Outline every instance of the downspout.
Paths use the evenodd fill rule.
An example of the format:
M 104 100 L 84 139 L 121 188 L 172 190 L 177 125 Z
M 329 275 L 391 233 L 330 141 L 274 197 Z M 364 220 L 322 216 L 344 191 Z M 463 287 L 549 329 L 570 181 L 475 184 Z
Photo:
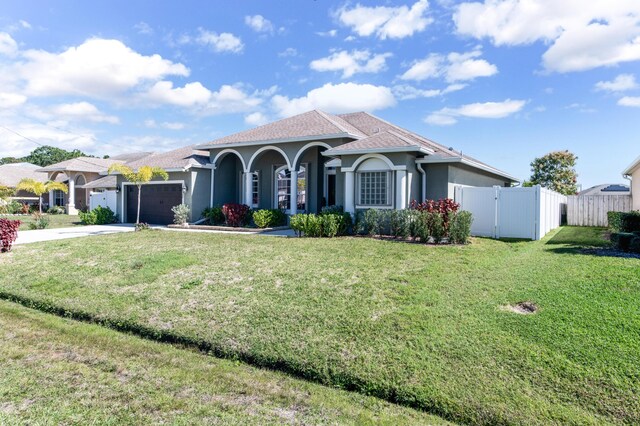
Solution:
M 421 187 L 421 192 L 422 198 L 421 202 L 426 200 L 426 191 L 427 179 L 425 170 L 422 167 L 421 163 L 416 163 L 417 170 L 421 173 L 422 177 L 421 178 L 422 182 Z

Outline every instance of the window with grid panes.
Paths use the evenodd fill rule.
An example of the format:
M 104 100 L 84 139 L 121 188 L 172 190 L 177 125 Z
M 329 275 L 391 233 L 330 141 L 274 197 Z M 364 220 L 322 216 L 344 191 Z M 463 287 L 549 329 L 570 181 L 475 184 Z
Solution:
M 389 172 L 383 171 L 377 171 L 373 172 L 362 172 L 358 173 L 359 183 L 359 205 L 374 206 L 388 205 L 389 203 L 388 191 L 389 185 Z

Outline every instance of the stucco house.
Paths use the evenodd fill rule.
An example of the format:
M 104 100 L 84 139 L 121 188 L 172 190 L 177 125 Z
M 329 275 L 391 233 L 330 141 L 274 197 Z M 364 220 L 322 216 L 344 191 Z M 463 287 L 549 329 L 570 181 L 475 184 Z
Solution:
M 623 176 L 631 181 L 631 185 L 632 207 L 633 210 L 640 210 L 640 156 L 635 161 L 630 164 L 623 172 Z
M 22 162 L 20 163 L 15 163 L 0 165 L 0 186 L 5 186 L 9 188 L 15 189 L 19 182 L 23 179 L 33 179 L 42 182 L 47 182 L 47 174 L 39 172 L 40 166 L 30 163 Z M 31 204 L 38 203 L 38 197 L 31 193 L 24 191 L 18 191 L 15 195 L 9 198 L 17 201 Z M 47 204 L 49 201 L 48 193 L 43 196 L 43 203 Z
M 79 210 L 86 208 L 88 205 L 90 191 L 96 188 L 92 183 L 97 180 L 103 178 L 111 164 L 118 163 L 124 163 L 150 155 L 152 153 L 146 152 L 141 153 L 125 154 L 107 159 L 103 159 L 91 157 L 79 157 L 50 165 L 39 169 L 36 171 L 45 173 L 49 180 L 63 182 L 68 185 L 68 194 L 58 190 L 49 192 L 50 205 L 61 206 L 67 210 L 67 214 L 77 214 Z M 108 182 L 102 182 L 98 187 L 105 188 L 114 188 L 116 187 L 107 185 Z
M 390 209 L 404 209 L 414 200 L 453 198 L 455 186 L 511 186 L 517 179 L 487 164 L 367 113 L 363 112 L 336 115 L 314 110 L 202 144 L 125 160 L 114 157 L 108 160 L 86 159 L 62 163 L 45 168 L 50 174 L 65 173 L 75 182 L 73 203 L 78 209 L 78 200 L 87 196 L 77 193 L 77 188 L 111 193 L 116 212 L 122 222 L 134 222 L 136 217 L 137 188 L 118 175 L 107 175 L 108 166 L 114 161 L 121 161 L 134 170 L 142 166 L 160 167 L 168 172 L 168 181 L 156 179 L 143 186 L 141 201 L 141 221 L 157 224 L 170 224 L 173 219 L 172 207 L 183 202 L 191 207 L 191 222 L 197 221 L 206 207 L 234 203 L 244 203 L 256 209 L 279 208 L 290 214 L 301 212 L 319 212 L 323 206 L 340 205 L 350 213 L 369 208 Z M 85 179 L 81 184 L 77 179 L 80 175 Z

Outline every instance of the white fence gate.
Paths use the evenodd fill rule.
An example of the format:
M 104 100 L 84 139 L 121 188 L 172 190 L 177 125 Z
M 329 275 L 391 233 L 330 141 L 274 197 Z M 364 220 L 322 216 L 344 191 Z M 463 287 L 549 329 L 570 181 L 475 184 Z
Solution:
M 562 214 L 567 202 L 567 197 L 556 192 L 538 186 L 525 188 L 519 187 L 467 187 L 457 186 L 455 190 L 455 201 L 460 203 L 462 210 L 470 211 L 473 215 L 473 222 L 471 230 L 472 235 L 496 238 L 522 238 L 536 240 L 541 239 L 545 234 L 561 225 Z
M 626 212 L 631 211 L 632 205 L 632 198 L 628 195 L 594 195 L 590 196 L 587 195 L 583 196 L 568 196 L 567 219 L 568 225 L 581 226 L 600 226 L 604 227 L 608 226 L 607 212 L 612 211 Z
M 97 192 L 90 192 L 90 200 L 89 204 L 90 210 L 92 210 L 99 206 L 104 207 L 110 208 L 113 212 L 117 212 L 117 194 L 115 190 L 111 191 Z

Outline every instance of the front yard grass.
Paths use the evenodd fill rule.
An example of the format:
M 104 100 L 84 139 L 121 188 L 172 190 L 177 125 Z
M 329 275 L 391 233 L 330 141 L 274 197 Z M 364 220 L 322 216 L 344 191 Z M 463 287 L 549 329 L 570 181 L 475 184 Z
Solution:
M 50 309 L 80 315 L 157 338 L 181 339 L 212 350 L 216 354 L 278 369 L 325 384 L 374 395 L 434 413 L 453 421 L 474 424 L 636 424 L 640 422 L 640 259 L 598 256 L 583 246 L 605 246 L 602 229 L 564 227 L 539 242 L 507 242 L 475 238 L 470 246 L 427 246 L 359 238 L 321 239 L 293 239 L 153 231 L 18 246 L 0 260 L 0 294 Z M 532 301 L 540 309 L 533 315 L 515 314 L 508 306 L 521 301 Z
M 49 224 L 47 228 L 60 228 L 76 226 L 82 226 L 78 215 L 71 215 L 61 214 L 59 215 L 45 215 L 49 220 Z M 11 220 L 19 220 L 22 222 L 20 226 L 19 230 L 29 230 L 29 224 L 34 222 L 32 215 L 1 215 L 0 218 L 5 218 Z
M 144 340 L 94 325 L 85 324 L 34 311 L 5 301 L 0 301 L 0 420 L 2 425 L 31 424 L 184 424 L 330 424 L 418 424 L 431 425 L 446 424 L 441 419 L 371 397 L 332 389 L 289 377 L 284 374 L 255 368 L 228 360 L 220 360 L 188 350 Z

